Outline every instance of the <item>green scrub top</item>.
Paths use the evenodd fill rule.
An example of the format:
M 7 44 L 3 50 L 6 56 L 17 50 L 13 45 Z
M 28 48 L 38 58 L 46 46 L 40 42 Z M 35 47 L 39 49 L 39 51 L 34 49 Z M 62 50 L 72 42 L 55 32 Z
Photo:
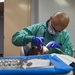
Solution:
M 28 27 L 23 29 L 20 31 L 15 33 L 12 37 L 12 43 L 16 46 L 24 46 L 30 42 L 32 42 L 32 38 L 33 36 L 44 37 L 45 38 L 45 42 L 44 43 L 46 47 L 46 44 L 50 42 L 51 41 L 55 41 L 62 46 L 61 47 L 60 49 L 64 52 L 64 54 L 66 54 L 72 56 L 73 56 L 72 43 L 71 45 L 70 37 L 68 33 L 65 29 L 59 33 L 55 35 L 53 35 L 48 32 L 48 28 L 46 22 L 42 22 L 40 23 L 34 24 Z M 49 52 L 50 54 L 53 53 L 63 54 L 62 52 L 57 50 L 58 49 L 49 48 Z

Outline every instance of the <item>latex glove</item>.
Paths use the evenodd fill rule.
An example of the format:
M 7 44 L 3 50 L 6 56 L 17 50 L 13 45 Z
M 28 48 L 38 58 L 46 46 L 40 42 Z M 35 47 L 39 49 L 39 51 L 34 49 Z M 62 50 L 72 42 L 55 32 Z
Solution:
M 32 39 L 32 43 L 36 46 L 37 46 L 40 51 L 41 48 L 41 44 L 43 47 L 44 43 L 44 37 L 33 37 Z
M 54 41 L 49 42 L 46 46 L 48 48 L 60 48 L 61 46 L 57 43 Z

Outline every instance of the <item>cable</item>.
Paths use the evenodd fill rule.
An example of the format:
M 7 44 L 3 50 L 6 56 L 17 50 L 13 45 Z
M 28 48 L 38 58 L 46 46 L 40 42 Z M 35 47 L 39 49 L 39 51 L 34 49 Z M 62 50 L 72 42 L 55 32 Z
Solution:
M 54 48 L 57 50 L 63 53 L 64 54 L 65 54 L 61 49 L 57 48 Z

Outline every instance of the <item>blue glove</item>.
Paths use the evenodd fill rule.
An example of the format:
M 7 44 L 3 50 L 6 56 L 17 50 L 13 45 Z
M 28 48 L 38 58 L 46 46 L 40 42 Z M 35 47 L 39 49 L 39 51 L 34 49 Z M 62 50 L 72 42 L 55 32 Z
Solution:
M 60 48 L 61 46 L 57 43 L 54 41 L 49 42 L 46 46 L 48 48 Z
M 44 37 L 33 37 L 32 39 L 32 43 L 36 46 L 37 46 L 40 51 L 41 48 L 41 44 L 43 47 L 44 43 Z

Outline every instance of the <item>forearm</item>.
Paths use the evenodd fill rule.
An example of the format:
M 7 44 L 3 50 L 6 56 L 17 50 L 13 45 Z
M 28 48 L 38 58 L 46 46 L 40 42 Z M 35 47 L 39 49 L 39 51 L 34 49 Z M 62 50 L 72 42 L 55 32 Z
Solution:
M 18 31 L 17 33 L 13 35 L 12 39 L 12 43 L 16 46 L 24 46 L 30 42 L 32 42 L 32 37 L 34 36 L 28 35 L 28 36 L 24 34 L 20 34 Z

